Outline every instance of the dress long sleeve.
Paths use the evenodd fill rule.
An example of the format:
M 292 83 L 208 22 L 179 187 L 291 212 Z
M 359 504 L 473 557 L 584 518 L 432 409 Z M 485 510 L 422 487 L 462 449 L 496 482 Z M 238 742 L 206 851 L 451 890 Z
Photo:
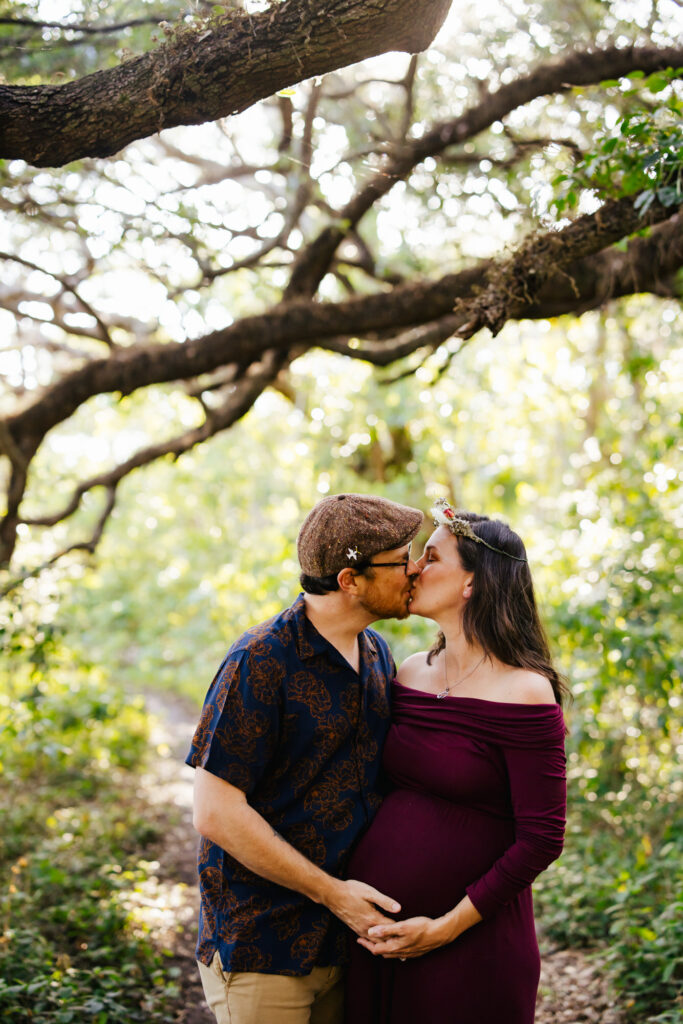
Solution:
M 563 846 L 566 808 L 566 782 L 563 729 L 559 715 L 558 728 L 551 731 L 540 744 L 520 747 L 504 746 L 503 751 L 508 774 L 516 840 L 484 875 L 467 887 L 467 893 L 482 917 L 486 918 L 504 906 L 560 855 Z

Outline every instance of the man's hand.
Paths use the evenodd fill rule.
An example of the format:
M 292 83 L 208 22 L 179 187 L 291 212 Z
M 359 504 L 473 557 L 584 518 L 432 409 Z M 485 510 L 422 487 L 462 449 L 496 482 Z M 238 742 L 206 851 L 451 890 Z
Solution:
M 364 882 L 351 879 L 346 881 L 334 880 L 329 893 L 321 900 L 330 910 L 358 935 L 367 938 L 369 929 L 373 926 L 384 924 L 389 925 L 394 922 L 380 911 L 378 907 L 390 913 L 398 913 L 401 905 Z
M 352 880 L 345 881 L 335 878 L 310 861 L 274 831 L 268 822 L 249 805 L 245 793 L 202 768 L 197 768 L 195 779 L 195 800 L 194 823 L 199 833 L 221 847 L 250 870 L 271 881 L 294 890 L 325 906 L 357 934 L 367 937 L 369 928 L 375 925 L 393 923 L 377 907 L 396 914 L 401 909 L 398 903 L 363 882 Z

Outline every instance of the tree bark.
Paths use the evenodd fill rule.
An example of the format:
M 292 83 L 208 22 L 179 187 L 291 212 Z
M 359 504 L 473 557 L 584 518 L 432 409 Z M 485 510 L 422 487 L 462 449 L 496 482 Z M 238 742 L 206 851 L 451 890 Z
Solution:
M 199 30 L 180 26 L 166 43 L 154 51 L 64 85 L 18 86 L 0 85 L 0 158 L 22 159 L 35 166 L 61 166 L 78 158 L 110 156 L 131 142 L 172 126 L 204 123 L 245 110 L 255 102 L 297 82 L 388 51 L 420 52 L 430 44 L 447 15 L 451 0 L 286 0 L 253 17 L 236 10 L 218 17 Z

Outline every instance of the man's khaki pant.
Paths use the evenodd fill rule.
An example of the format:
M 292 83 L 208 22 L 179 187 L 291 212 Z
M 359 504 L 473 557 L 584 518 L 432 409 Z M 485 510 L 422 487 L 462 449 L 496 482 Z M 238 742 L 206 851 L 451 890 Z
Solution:
M 201 979 L 207 1001 L 219 1024 L 343 1024 L 343 990 L 342 967 L 316 967 L 307 975 L 298 977 L 250 972 L 224 972 L 217 951 L 210 966 L 198 962 Z

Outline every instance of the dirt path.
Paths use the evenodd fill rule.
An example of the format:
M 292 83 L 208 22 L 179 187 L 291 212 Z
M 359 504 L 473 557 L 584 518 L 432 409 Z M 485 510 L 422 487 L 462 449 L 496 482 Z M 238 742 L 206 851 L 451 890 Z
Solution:
M 594 963 L 578 950 L 561 950 L 543 956 L 540 987 L 536 1015 L 536 1024 L 616 1024 L 622 1024 L 622 1017 L 608 991 L 607 984 Z
M 152 742 L 164 752 L 142 781 L 151 801 L 165 804 L 169 811 L 169 822 L 166 840 L 159 856 L 159 876 L 167 885 L 166 915 L 161 917 L 156 931 L 166 947 L 175 951 L 171 964 L 179 968 L 183 1006 L 172 1024 L 215 1024 L 215 1020 L 205 1003 L 194 957 L 198 896 L 196 884 L 196 839 L 191 820 L 192 786 L 193 771 L 184 762 L 199 711 L 175 695 L 148 693 L 144 696 L 148 707 L 156 719 Z M 622 1024 L 622 1020 L 607 990 L 606 984 L 595 964 L 580 951 L 561 950 L 544 954 L 535 1024 Z
M 168 829 L 163 847 L 159 854 L 159 877 L 167 884 L 173 919 L 163 922 L 155 930 L 164 947 L 174 951 L 169 966 L 178 968 L 182 1006 L 172 1024 L 215 1024 L 215 1018 L 205 1002 L 194 955 L 199 901 L 196 871 L 197 834 L 192 825 L 192 808 L 193 770 L 184 763 L 196 724 L 197 710 L 174 694 L 145 693 L 146 706 L 155 718 L 151 743 L 163 752 L 141 781 L 152 803 L 163 803 L 168 809 Z

